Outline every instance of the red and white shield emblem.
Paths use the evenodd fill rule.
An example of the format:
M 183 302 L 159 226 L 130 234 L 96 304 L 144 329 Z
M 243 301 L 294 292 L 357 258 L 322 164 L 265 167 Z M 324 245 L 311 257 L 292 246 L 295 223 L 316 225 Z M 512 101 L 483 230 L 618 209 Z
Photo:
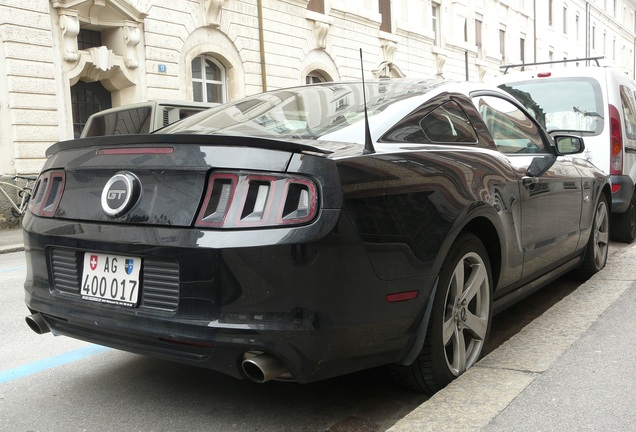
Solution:
M 98 257 L 95 255 L 91 255 L 90 258 L 90 262 L 89 260 L 91 270 L 93 270 L 94 271 L 97 267 L 98 261 Z

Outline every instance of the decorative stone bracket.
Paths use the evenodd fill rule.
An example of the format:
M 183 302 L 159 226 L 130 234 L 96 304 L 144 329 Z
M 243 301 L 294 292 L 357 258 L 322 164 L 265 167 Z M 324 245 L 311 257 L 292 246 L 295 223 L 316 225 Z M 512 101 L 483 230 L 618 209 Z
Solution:
M 326 49 L 326 41 L 329 34 L 330 29 L 333 24 L 333 19 L 329 16 L 308 10 L 307 9 L 306 19 L 312 21 L 313 21 L 313 34 L 315 42 L 315 48 L 323 50 Z
M 140 41 L 140 30 L 137 24 L 128 22 L 123 28 L 123 37 L 125 45 L 125 54 L 124 52 L 125 65 L 129 68 L 133 69 L 138 67 L 139 63 L 137 55 L 137 46 Z
M 65 61 L 74 62 L 79 59 L 77 37 L 80 30 L 80 23 L 76 12 L 67 10 L 59 15 L 59 25 L 62 33 L 63 43 L 63 57 Z
M 380 39 L 383 59 L 378 68 L 373 70 L 372 72 L 375 78 L 384 77 L 405 77 L 405 75 L 394 62 L 394 57 L 397 50 L 397 39 L 393 39 L 393 35 L 387 33 L 383 33 Z
M 224 5 L 228 0 L 200 0 L 203 13 L 203 19 L 205 26 L 209 26 L 215 28 L 220 28 L 220 19 L 221 11 Z
M 431 50 L 431 51 L 434 55 L 436 68 L 436 77 L 439 78 L 444 78 L 443 73 L 443 69 L 446 59 L 446 57 L 441 49 L 435 46 L 433 46 Z

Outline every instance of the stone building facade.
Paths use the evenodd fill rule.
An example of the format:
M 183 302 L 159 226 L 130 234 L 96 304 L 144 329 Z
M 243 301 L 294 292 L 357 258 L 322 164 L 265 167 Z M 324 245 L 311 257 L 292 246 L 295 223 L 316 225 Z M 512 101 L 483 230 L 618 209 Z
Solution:
M 75 138 L 89 114 L 113 106 L 154 99 L 226 102 L 265 90 L 319 81 L 359 79 L 362 73 L 359 53 L 362 49 L 365 77 L 437 77 L 483 81 L 501 73 L 500 65 L 603 56 L 602 64 L 614 66 L 634 78 L 635 0 L 119 0 L 0 0 L 0 173 L 36 174 L 43 164 L 45 151 L 53 142 Z M 0 195 L 0 227 L 17 223 Z

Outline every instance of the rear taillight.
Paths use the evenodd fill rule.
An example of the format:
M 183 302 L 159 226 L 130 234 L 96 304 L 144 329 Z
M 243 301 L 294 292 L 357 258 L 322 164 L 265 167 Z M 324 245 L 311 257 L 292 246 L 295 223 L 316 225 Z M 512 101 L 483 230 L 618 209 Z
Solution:
M 286 225 L 298 225 L 308 223 L 316 216 L 318 204 L 317 185 L 309 178 L 292 175 L 267 175 L 252 173 L 240 173 L 218 172 L 210 175 L 202 207 L 197 218 L 196 225 L 202 227 L 229 228 L 256 227 L 266 227 Z
M 610 104 L 609 106 L 610 124 L 610 174 L 622 174 L 623 166 L 623 148 L 621 124 L 619 112 L 616 107 Z
M 64 190 L 65 180 L 65 175 L 64 171 L 58 171 L 54 170 L 45 172 L 40 175 L 34 188 L 32 196 L 29 203 L 29 208 L 32 213 L 39 216 L 50 217 L 54 216 L 60 202 Z

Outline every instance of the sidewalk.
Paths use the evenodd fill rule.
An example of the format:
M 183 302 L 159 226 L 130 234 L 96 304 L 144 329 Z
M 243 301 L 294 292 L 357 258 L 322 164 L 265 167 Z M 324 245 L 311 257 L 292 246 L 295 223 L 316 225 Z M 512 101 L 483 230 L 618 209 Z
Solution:
M 24 250 L 22 229 L 19 227 L 14 228 L 6 229 L 0 229 L 0 254 L 12 252 L 20 251 Z

